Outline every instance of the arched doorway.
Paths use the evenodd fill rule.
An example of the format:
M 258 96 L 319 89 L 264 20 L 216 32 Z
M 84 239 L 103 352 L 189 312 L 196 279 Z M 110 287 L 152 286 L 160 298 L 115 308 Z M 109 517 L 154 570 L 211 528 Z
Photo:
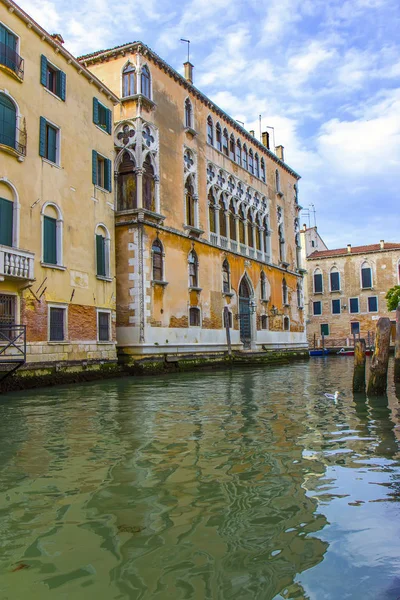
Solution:
M 245 347 L 250 347 L 251 341 L 251 319 L 250 302 L 252 294 L 251 286 L 247 276 L 244 276 L 241 281 L 239 288 L 239 310 L 240 332 L 240 338 Z

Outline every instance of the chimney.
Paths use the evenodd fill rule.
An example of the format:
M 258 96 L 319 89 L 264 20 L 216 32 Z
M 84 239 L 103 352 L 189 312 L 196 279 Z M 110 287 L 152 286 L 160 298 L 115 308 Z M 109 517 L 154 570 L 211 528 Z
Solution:
M 347 247 L 347 252 L 350 253 L 351 253 L 351 244 L 348 244 Z
M 262 133 L 262 144 L 268 149 L 270 148 L 269 141 L 269 133 L 266 131 Z
M 250 130 L 249 132 L 252 137 L 256 136 L 255 135 L 255 131 L 254 130 Z
M 384 240 L 380 240 L 380 249 L 383 250 L 384 248 Z
M 280 146 L 275 147 L 275 153 L 278 158 L 284 162 L 284 148 L 282 145 L 278 145 Z
M 190 83 L 193 84 L 193 73 L 194 65 L 188 61 L 184 63 L 184 75 L 185 79 Z
M 307 226 L 304 222 L 303 227 L 303 231 L 306 231 L 307 230 Z
M 60 33 L 54 33 L 50 35 L 54 40 L 61 44 L 64 44 L 64 40 Z

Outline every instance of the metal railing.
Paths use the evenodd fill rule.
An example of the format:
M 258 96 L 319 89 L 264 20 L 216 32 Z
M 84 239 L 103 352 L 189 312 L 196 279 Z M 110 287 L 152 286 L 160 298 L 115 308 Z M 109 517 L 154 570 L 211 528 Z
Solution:
M 8 135 L 3 132 L 0 132 L 0 144 L 7 146 L 14 149 L 21 155 L 26 156 L 26 130 L 15 127 L 14 134 L 13 136 Z
M 11 48 L 4 43 L 0 43 L 0 64 L 5 66 L 11 70 L 16 73 L 19 78 L 23 79 L 24 75 L 24 59 L 19 56 L 16 51 Z
M 0 327 L 0 382 L 10 375 L 26 362 L 26 325 L 20 325 L 1 323 Z M 2 368 L 1 367 L 6 367 L 6 369 Z

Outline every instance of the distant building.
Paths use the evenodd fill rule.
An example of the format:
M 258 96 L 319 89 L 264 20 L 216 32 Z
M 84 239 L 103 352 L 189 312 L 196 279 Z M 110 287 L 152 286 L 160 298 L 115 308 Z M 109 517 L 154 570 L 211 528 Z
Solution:
M 117 335 L 120 354 L 126 360 L 147 354 L 164 354 L 168 352 L 218 352 L 226 350 L 226 335 L 223 319 L 225 306 L 233 345 L 236 349 L 288 348 L 300 348 L 306 345 L 304 321 L 298 197 L 298 175 L 284 162 L 283 147 L 270 151 L 267 132 L 263 134 L 262 143 L 219 108 L 192 84 L 192 64 L 185 63 L 185 78 L 143 44 L 138 42 L 80 57 L 80 62 L 122 99 L 114 113 L 115 171 L 116 209 Z
M 340 347 L 353 344 L 353 336 L 359 336 L 373 342 L 375 334 L 376 322 L 381 316 L 388 317 L 395 323 L 395 312 L 388 312 L 385 296 L 390 288 L 400 283 L 400 243 L 389 243 L 382 240 L 377 244 L 358 246 L 328 250 L 315 228 L 304 227 L 301 232 L 302 246 L 307 252 L 306 261 L 307 265 L 306 288 L 307 336 L 310 347 L 322 344 L 323 333 L 326 346 Z

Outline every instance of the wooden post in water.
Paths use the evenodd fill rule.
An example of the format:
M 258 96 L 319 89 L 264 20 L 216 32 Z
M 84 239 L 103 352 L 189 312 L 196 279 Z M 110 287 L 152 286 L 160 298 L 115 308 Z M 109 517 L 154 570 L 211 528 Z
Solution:
M 322 334 L 322 353 L 324 356 L 325 352 L 325 337 L 323 332 Z
M 228 355 L 231 356 L 232 354 L 231 342 L 229 320 L 229 310 L 227 306 L 225 306 L 224 309 L 224 323 L 226 331 L 226 335 L 228 350 Z
M 354 351 L 354 362 L 353 385 L 353 392 L 365 392 L 366 386 L 365 376 L 366 358 L 366 345 L 364 339 L 360 339 L 356 341 Z
M 367 392 L 367 396 L 377 396 L 386 394 L 387 384 L 387 375 L 389 355 L 391 328 L 391 323 L 389 318 L 385 317 L 381 317 L 377 323 L 375 343 L 375 349 L 371 361 L 369 382 Z
M 400 383 L 400 302 L 396 310 L 396 325 L 395 348 L 394 371 L 394 379 L 395 383 Z

